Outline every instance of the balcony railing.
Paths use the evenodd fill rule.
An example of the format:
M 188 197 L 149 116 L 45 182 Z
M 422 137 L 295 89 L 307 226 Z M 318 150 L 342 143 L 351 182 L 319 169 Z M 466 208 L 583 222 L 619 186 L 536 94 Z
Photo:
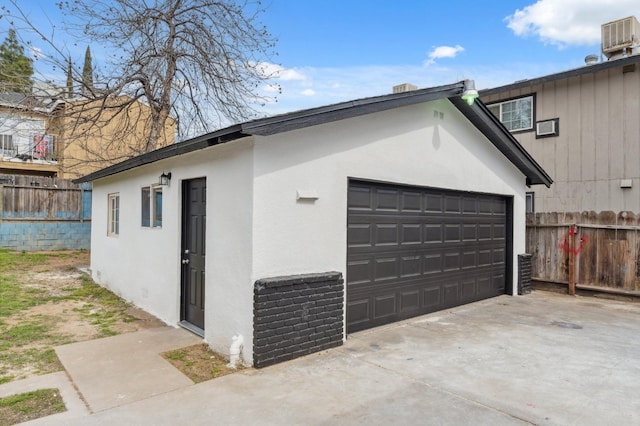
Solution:
M 0 138 L 0 158 L 8 159 L 9 158 L 15 158 L 23 160 L 32 160 L 57 161 L 58 157 L 58 147 L 54 135 L 36 135 L 30 137 L 29 143 L 26 145 L 14 143 L 12 139 L 8 138 Z

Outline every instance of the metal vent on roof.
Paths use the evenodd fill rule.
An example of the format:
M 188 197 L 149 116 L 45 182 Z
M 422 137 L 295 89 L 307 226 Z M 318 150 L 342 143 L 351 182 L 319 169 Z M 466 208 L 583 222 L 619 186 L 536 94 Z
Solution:
M 394 86 L 393 87 L 393 94 L 406 92 L 410 91 L 417 90 L 417 86 L 414 85 L 409 83 L 405 83 Z

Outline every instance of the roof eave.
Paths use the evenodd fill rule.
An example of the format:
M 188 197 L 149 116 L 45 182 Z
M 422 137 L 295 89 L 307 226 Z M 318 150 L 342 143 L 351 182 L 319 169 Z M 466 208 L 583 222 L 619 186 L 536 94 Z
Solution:
M 240 125 L 236 125 L 186 141 L 172 144 L 144 154 L 131 158 L 81 177 L 73 180 L 74 183 L 78 183 L 89 182 L 106 177 L 138 167 L 183 154 L 239 139 L 250 135 L 242 133 Z
M 535 78 L 517 81 L 506 85 L 480 90 L 479 93 L 481 97 L 486 96 L 503 93 L 511 90 L 515 90 L 569 78 L 591 73 L 597 72 L 617 67 L 634 64 L 640 62 L 640 55 L 635 55 L 624 58 L 611 60 L 591 65 L 586 65 L 579 68 Z
M 478 99 L 470 106 L 462 99 L 458 96 L 448 98 L 453 105 L 508 159 L 524 174 L 527 180 L 527 185 L 534 185 L 543 184 L 549 188 L 554 181 L 546 172 L 520 144 L 504 126 L 488 109 L 483 102 Z

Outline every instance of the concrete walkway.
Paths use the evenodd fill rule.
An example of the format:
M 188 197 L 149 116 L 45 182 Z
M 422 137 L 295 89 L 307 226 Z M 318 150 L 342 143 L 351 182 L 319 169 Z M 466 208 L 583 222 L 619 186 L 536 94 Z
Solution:
M 57 353 L 92 412 L 69 407 L 69 412 L 31 423 L 35 424 L 128 425 L 228 424 L 269 425 L 308 424 L 318 425 L 339 424 L 441 424 L 445 425 L 476 424 L 509 425 L 513 424 L 604 425 L 640 424 L 640 366 L 636 360 L 640 349 L 640 305 L 634 304 L 537 292 L 525 297 L 501 297 L 429 315 L 392 325 L 351 335 L 343 347 L 260 370 L 249 370 L 195 385 L 156 355 L 168 346 L 181 347 L 200 340 L 182 330 L 164 328 L 152 333 L 147 331 L 58 348 Z

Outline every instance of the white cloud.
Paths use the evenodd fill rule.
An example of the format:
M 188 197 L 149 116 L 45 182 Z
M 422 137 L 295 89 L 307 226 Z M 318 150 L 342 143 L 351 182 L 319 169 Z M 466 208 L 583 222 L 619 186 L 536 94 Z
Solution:
M 260 70 L 263 74 L 272 78 L 277 79 L 284 81 L 302 81 L 307 79 L 307 76 L 302 72 L 293 68 L 285 68 L 280 65 L 266 62 L 261 62 L 258 66 Z
M 427 66 L 435 63 L 436 59 L 447 58 L 455 58 L 457 55 L 465 50 L 461 45 L 457 45 L 455 46 L 440 46 L 434 47 L 428 55 L 428 60 L 425 61 L 424 65 Z
M 640 16 L 640 2 L 633 0 L 539 0 L 532 4 L 516 11 L 505 18 L 507 25 L 516 35 L 521 37 L 536 36 L 542 41 L 562 48 L 572 45 L 594 45 L 600 42 L 600 31 L 601 25 L 607 22 L 632 15 Z
M 488 88 L 510 83 L 525 78 L 532 78 L 565 70 L 581 65 L 579 57 L 576 63 L 546 63 L 540 60 L 533 63 L 502 63 L 494 65 L 462 65 L 456 69 L 434 66 L 425 68 L 420 64 L 411 65 L 367 66 L 336 68 L 324 68 L 304 67 L 304 74 L 307 78 L 303 81 L 297 80 L 279 81 L 282 91 L 277 97 L 277 102 L 269 103 L 259 110 L 266 115 L 273 115 L 368 97 L 390 94 L 394 85 L 405 83 L 410 83 L 422 88 L 454 83 L 468 78 L 475 79 L 477 89 Z

